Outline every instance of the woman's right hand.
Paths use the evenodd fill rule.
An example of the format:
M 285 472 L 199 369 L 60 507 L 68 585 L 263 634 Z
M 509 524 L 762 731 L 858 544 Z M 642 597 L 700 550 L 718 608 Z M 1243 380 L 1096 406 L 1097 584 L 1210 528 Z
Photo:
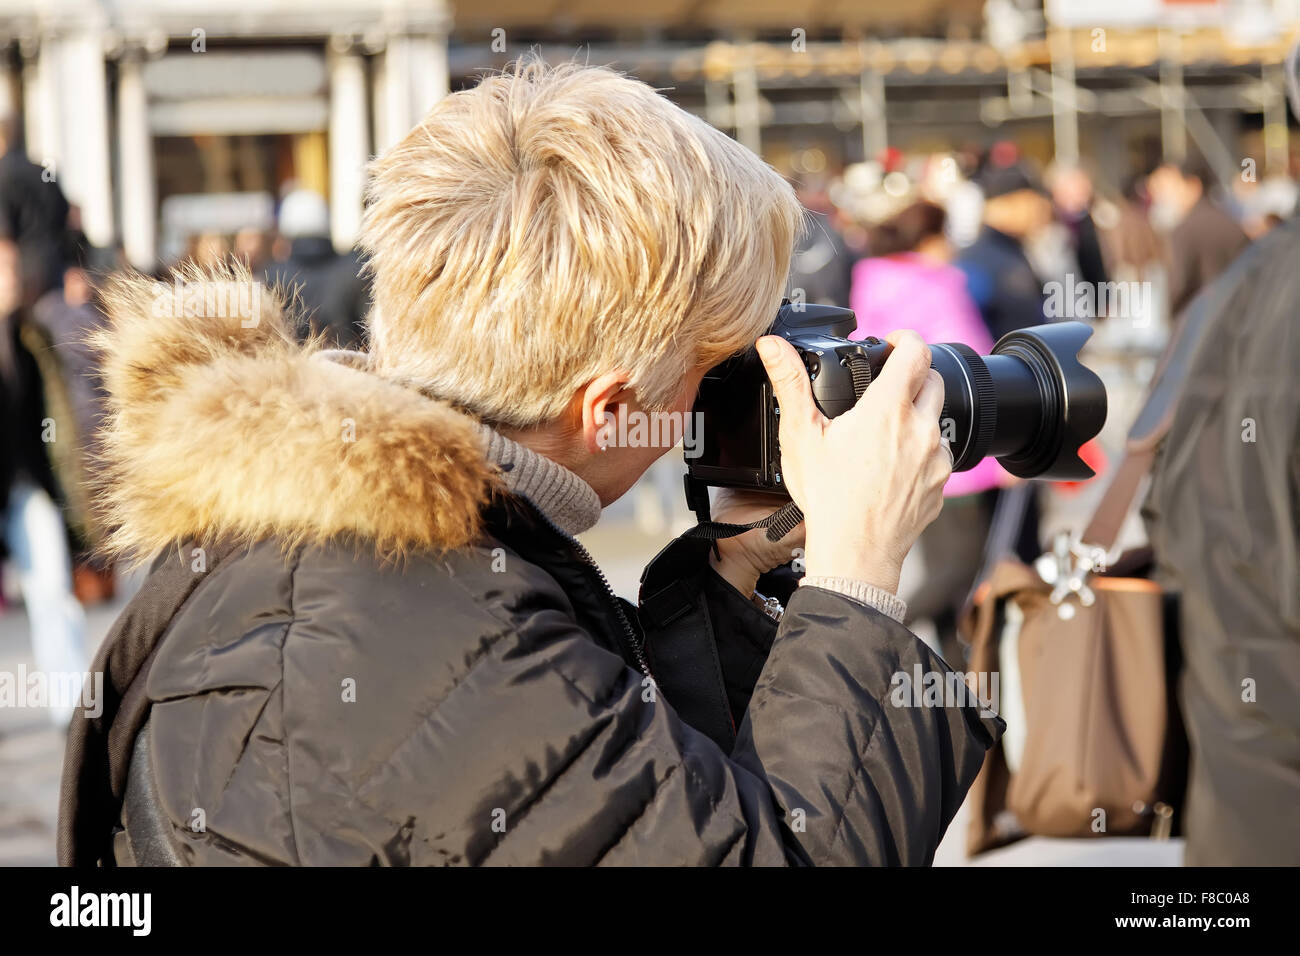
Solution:
M 930 350 L 915 332 L 898 331 L 886 337 L 894 348 L 883 368 L 853 410 L 828 420 L 815 405 L 807 372 L 794 347 L 778 336 L 764 336 L 757 344 L 780 407 L 780 443 L 783 480 L 804 514 L 807 532 L 804 563 L 808 576 L 851 578 L 897 594 L 903 560 L 925 527 L 937 517 L 943 505 L 942 490 L 951 472 L 951 459 L 940 440 L 939 420 L 944 400 L 943 380 L 930 367 Z

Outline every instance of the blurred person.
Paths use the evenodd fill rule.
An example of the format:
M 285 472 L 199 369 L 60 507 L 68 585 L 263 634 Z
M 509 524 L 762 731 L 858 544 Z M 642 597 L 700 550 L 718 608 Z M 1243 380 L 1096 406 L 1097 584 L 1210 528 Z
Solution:
M 855 265 L 851 302 L 859 323 L 851 338 L 881 337 L 897 326 L 915 331 L 928 343 L 960 342 L 986 355 L 995 344 L 967 291 L 965 274 L 950 263 L 952 249 L 945 235 L 946 217 L 943 207 L 920 200 L 870 231 L 870 242 L 874 255 Z M 903 597 L 909 607 L 909 622 L 932 621 L 945 651 L 955 648 L 956 616 L 980 566 L 994 500 L 990 494 L 1009 479 L 995 459 L 985 458 L 973 469 L 953 474 L 944 487 L 944 510 L 923 533 L 905 569 Z
M 327 352 L 295 342 L 292 321 L 268 299 L 255 324 L 153 316 L 148 281 L 123 277 L 109 291 L 106 378 L 113 408 L 110 499 L 120 547 L 159 562 L 99 657 L 113 686 L 149 689 L 73 726 L 61 803 L 60 860 L 218 864 L 642 864 L 927 863 L 1002 725 L 903 624 L 897 589 L 901 560 L 939 507 L 952 460 L 937 427 L 943 385 L 914 333 L 891 334 L 896 351 L 855 410 L 828 422 L 815 407 L 806 370 L 789 342 L 769 336 L 803 213 L 786 181 L 744 147 L 642 84 L 609 70 L 528 61 L 441 100 L 415 129 L 372 164 L 362 241 L 375 275 L 370 354 Z M 639 608 L 616 598 L 576 538 L 674 443 L 671 436 L 619 443 L 608 422 L 656 412 L 686 415 L 707 368 L 756 342 L 782 406 L 782 466 L 807 523 L 773 544 L 761 529 L 719 542 L 679 538 L 653 565 L 667 577 Z M 655 678 L 664 641 L 703 647 L 720 669 L 699 688 Z M 935 672 L 954 692 L 943 706 L 892 707 L 893 672 Z M 792 546 L 804 546 L 805 576 L 778 613 L 756 590 L 760 574 L 791 563 Z M 746 522 L 772 513 L 770 498 L 721 494 L 716 518 Z M 125 779 L 142 797 L 124 816 L 109 781 Z M 188 825 L 193 806 L 208 809 L 205 830 Z M 806 811 L 807 825 L 790 825 L 791 807 Z
M 984 196 L 974 179 L 980 167 L 981 152 L 976 145 L 968 143 L 958 149 L 951 158 L 953 165 L 951 169 L 958 179 L 952 185 L 944 201 L 948 235 L 952 243 L 959 248 L 969 246 L 978 238 L 982 222 Z
M 52 171 L 30 161 L 20 146 L 15 116 L 8 114 L 0 118 L 0 236 L 16 243 L 21 262 L 22 302 L 28 305 L 61 282 L 63 269 L 63 236 L 69 225 L 69 205 Z
M 1187 865 L 1294 866 L 1300 863 L 1300 587 L 1300 392 L 1293 383 L 1300 360 L 1300 335 L 1294 314 L 1300 290 L 1300 220 L 1294 217 L 1247 248 L 1186 312 L 1185 343 L 1167 358 L 1186 383 L 1152 469 L 1144 510 L 1162 584 L 1178 596 L 1178 628 L 1183 664 L 1178 695 L 1191 749 L 1185 820 Z M 1292 112 L 1300 117 L 1300 44 L 1295 45 L 1286 60 L 1287 93 Z
M 1168 234 L 1170 271 L 1169 280 L 1169 300 L 1171 315 L 1176 319 L 1198 291 L 1226 268 L 1249 243 L 1249 239 L 1236 221 L 1213 202 L 1206 192 L 1211 175 L 1201 162 L 1190 160 L 1180 163 L 1164 163 L 1148 176 L 1148 188 L 1152 201 L 1150 213 L 1153 226 Z
M 1243 230 L 1252 241 L 1285 222 L 1295 213 L 1297 202 L 1297 185 L 1292 179 L 1282 176 L 1272 176 L 1260 182 L 1250 184 L 1253 188 L 1239 198 L 1243 217 L 1241 223 Z M 1235 187 L 1240 191 L 1246 184 L 1242 183 Z
M 1089 172 L 1080 165 L 1057 162 L 1048 167 L 1046 180 L 1051 196 L 1056 221 L 1064 225 L 1069 237 L 1069 247 L 1078 271 L 1078 279 L 1096 288 L 1108 280 L 1096 224 L 1092 214 L 1095 198 L 1093 181 Z
M 189 261 L 200 268 L 213 268 L 224 262 L 230 256 L 230 243 L 225 235 L 215 232 L 205 232 L 192 237 L 190 243 L 190 250 L 187 257 Z
M 267 268 L 271 260 L 271 242 L 266 232 L 260 228 L 248 227 L 239 230 L 235 235 L 232 245 L 232 254 L 255 275 L 260 274 Z
M 332 345 L 346 349 L 359 347 L 363 339 L 362 325 L 368 303 L 368 295 L 359 259 L 355 254 L 340 255 L 335 250 L 329 234 L 329 208 L 323 196 L 307 188 L 295 188 L 282 201 L 278 219 L 279 233 L 290 242 L 287 259 L 273 263 L 266 269 L 265 278 L 268 285 L 285 289 L 299 298 L 301 310 L 299 336 L 304 338 L 316 333 L 325 333 Z
M 63 493 L 64 511 L 74 544 L 74 591 L 83 605 L 108 601 L 115 595 L 113 562 L 95 553 L 99 539 L 90 519 L 88 497 L 97 462 L 96 437 L 104 422 L 105 411 L 97 358 L 90 338 L 103 327 L 104 319 L 95 290 L 99 272 L 113 266 L 113 251 L 94 249 L 84 242 L 84 237 L 73 237 L 66 259 L 70 264 L 64 273 L 61 288 L 50 290 L 36 302 L 31 311 L 32 322 L 44 331 L 54 350 L 54 359 L 46 376 L 57 376 L 68 401 L 68 423 L 75 433 L 68 444 L 69 454 L 60 457 L 57 479 Z
M 1103 256 L 1108 273 L 1115 282 L 1143 282 L 1151 291 L 1150 297 L 1130 296 L 1127 315 L 1118 316 L 1102 311 L 1097 317 L 1101 319 L 1128 319 L 1131 331 L 1141 330 L 1161 342 L 1167 334 L 1167 250 L 1163 239 L 1151 225 L 1147 211 L 1150 199 L 1146 192 L 1146 177 L 1130 176 L 1117 196 L 1101 198 L 1095 204 L 1094 215 Z
M 1046 319 L 1043 283 L 1033 269 L 1025 252 L 1024 243 L 1051 221 L 1051 205 L 1040 185 L 1019 162 L 1004 166 L 991 161 L 976 179 L 984 196 L 983 225 L 976 240 L 958 253 L 955 264 L 966 276 L 967 289 L 979 310 L 988 331 L 994 341 L 1011 331 L 1043 323 Z
M 28 321 L 22 306 L 22 282 L 18 247 L 10 240 L 0 240 L 0 314 L 4 320 L 0 339 L 0 483 L 0 500 L 3 504 L 3 540 L 17 573 L 30 627 L 36 669 L 44 675 L 47 687 L 62 686 L 79 693 L 86 664 L 85 616 L 73 593 L 70 555 L 64 521 L 55 502 L 60 496 L 49 454 L 68 442 L 52 423 L 46 401 L 46 386 L 55 384 L 43 380 L 36 353 L 47 352 L 47 342 Z M 49 700 L 48 717 L 56 727 L 66 727 L 74 712 L 71 700 Z
M 830 198 L 829 182 L 822 176 L 809 176 L 795 182 L 795 195 L 809 214 L 809 226 L 798 240 L 791 266 L 790 283 L 791 290 L 803 290 L 803 302 L 844 307 L 848 302 L 851 272 L 854 259 L 836 223 L 836 210 Z
M 1184 665 L 1180 681 L 1180 700 L 1192 750 L 1185 821 L 1187 865 L 1300 865 L 1300 587 L 1300 391 L 1295 388 L 1295 370 L 1300 367 L 1300 335 L 1294 314 L 1300 290 L 1300 222 L 1292 218 L 1251 245 L 1187 309 L 1181 321 L 1194 324 L 1195 334 L 1176 358 L 1188 385 L 1179 399 L 1154 468 L 1144 511 L 1163 584 L 1179 596 L 1178 622 Z
M 1148 211 L 1151 200 L 1146 188 L 1146 176 L 1136 175 L 1128 178 L 1117 197 L 1100 200 L 1097 205 L 1097 220 L 1103 257 L 1108 271 L 1120 278 L 1140 277 L 1164 266 L 1167 256 L 1165 244 L 1161 236 L 1151 225 Z
M 985 354 L 994 344 L 966 287 L 966 274 L 951 264 L 953 250 L 945 234 L 946 214 L 941 206 L 924 200 L 915 202 L 869 231 L 873 255 L 858 262 L 854 267 L 851 305 L 858 319 L 858 327 L 852 338 L 881 337 L 893 327 L 908 328 L 918 332 L 926 342 L 959 341 Z

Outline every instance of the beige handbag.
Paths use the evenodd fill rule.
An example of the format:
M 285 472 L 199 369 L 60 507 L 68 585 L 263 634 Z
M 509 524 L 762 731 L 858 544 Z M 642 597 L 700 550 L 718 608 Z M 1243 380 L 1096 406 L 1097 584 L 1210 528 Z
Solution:
M 990 752 L 969 796 L 972 812 L 967 849 L 971 855 L 1026 835 L 1069 837 L 1145 834 L 1168 836 L 1185 781 L 1186 746 L 1173 693 L 1178 644 L 1167 623 L 1176 620 L 1159 585 L 1133 572 L 1150 569 L 1149 552 L 1127 554 L 1110 570 L 1103 563 L 1144 477 L 1150 469 L 1157 435 L 1131 446 L 1079 544 L 1062 541 L 1032 569 L 1016 560 L 1002 559 L 980 585 L 962 620 L 963 637 L 972 646 L 969 667 L 975 673 L 1011 677 L 1018 692 L 1016 713 L 1000 712 L 1009 725 L 1007 736 Z

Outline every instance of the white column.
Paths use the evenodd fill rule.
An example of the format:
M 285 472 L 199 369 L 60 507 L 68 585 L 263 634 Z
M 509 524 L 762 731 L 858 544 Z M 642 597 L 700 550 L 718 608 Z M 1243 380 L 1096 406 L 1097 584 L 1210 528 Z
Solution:
M 376 107 L 377 151 L 382 152 L 401 140 L 449 90 L 446 33 L 412 35 L 393 35 L 388 38 L 376 72 Z
M 55 170 L 59 156 L 59 135 L 57 85 L 55 65 L 57 49 L 50 37 L 45 37 L 24 63 L 24 110 L 26 150 L 29 160 Z
M 404 36 L 394 36 L 389 38 L 381 56 L 382 64 L 380 79 L 381 85 L 377 91 L 380 101 L 378 105 L 383 141 L 377 144 L 380 151 L 386 150 L 402 139 L 410 129 L 410 92 L 408 58 L 408 45 Z
M 60 141 L 69 145 L 58 157 L 61 167 L 56 170 L 65 195 L 81 209 L 83 229 L 91 245 L 110 247 L 115 240 L 105 67 L 102 33 L 96 30 L 82 30 L 55 41 L 59 111 L 62 122 Z
M 369 136 L 365 68 L 362 56 L 350 50 L 346 52 L 332 52 L 329 61 L 330 91 L 329 158 L 331 236 L 337 251 L 345 252 L 355 244 L 360 232 L 365 172 L 364 168 L 369 156 Z
M 432 107 L 449 93 L 449 72 L 446 36 L 421 35 L 410 38 L 410 63 L 412 82 L 412 126 L 420 122 Z
M 119 149 L 122 238 L 126 256 L 131 265 L 143 272 L 151 271 L 156 264 L 156 221 L 157 217 L 152 134 L 149 129 L 147 96 L 142 73 L 142 63 L 138 57 L 130 56 L 120 61 L 118 72 L 118 105 L 117 128 Z

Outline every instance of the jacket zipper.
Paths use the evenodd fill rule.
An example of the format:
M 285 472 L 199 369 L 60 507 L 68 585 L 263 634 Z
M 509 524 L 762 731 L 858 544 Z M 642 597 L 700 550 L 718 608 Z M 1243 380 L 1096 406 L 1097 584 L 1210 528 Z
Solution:
M 567 542 L 578 553 L 582 560 L 598 577 L 608 600 L 612 606 L 624 631 L 626 641 L 632 650 L 639 668 L 653 684 L 654 679 L 644 654 L 644 650 L 605 574 L 584 546 L 575 538 L 560 528 L 545 514 L 533 505 L 533 510 L 551 530 Z

